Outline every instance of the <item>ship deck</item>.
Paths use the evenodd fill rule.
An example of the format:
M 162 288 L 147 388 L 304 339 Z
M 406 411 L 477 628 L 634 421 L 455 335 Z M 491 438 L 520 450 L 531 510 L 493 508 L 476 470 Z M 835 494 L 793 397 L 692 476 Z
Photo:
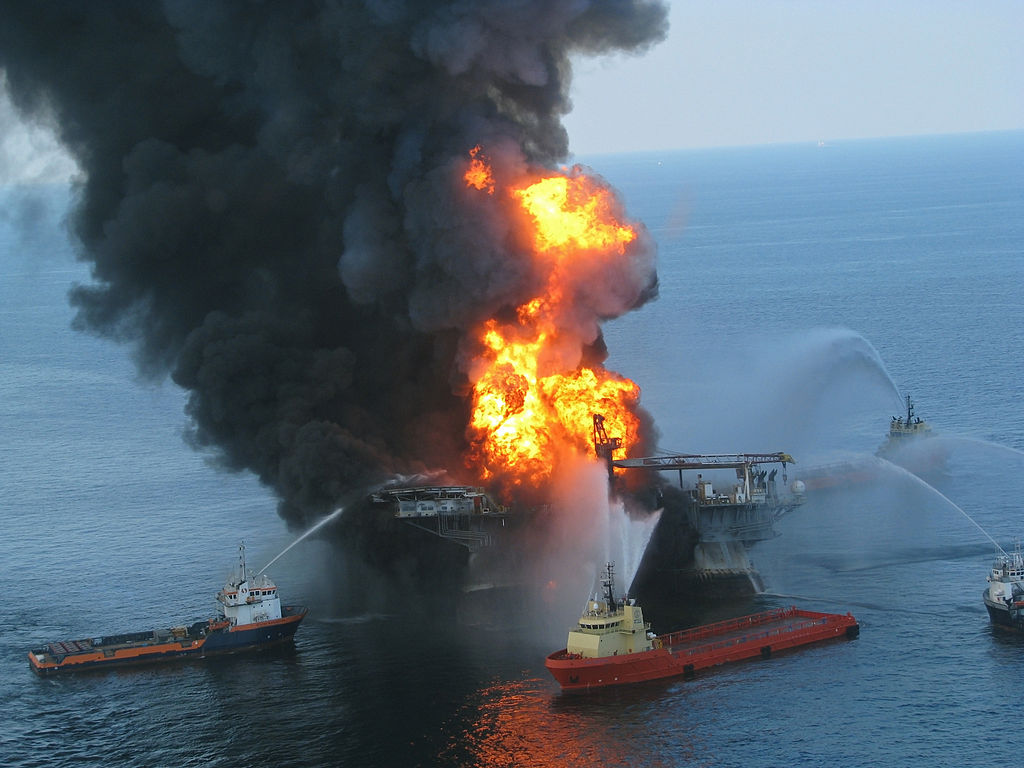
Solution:
M 684 663 L 690 657 L 702 663 L 721 663 L 719 659 L 726 660 L 735 652 L 756 645 L 763 648 L 783 649 L 805 644 L 834 633 L 838 634 L 857 624 L 851 614 L 823 613 L 791 607 L 769 610 L 657 637 L 658 644 Z
M 119 650 L 141 648 L 153 645 L 166 645 L 176 643 L 186 646 L 191 646 L 193 641 L 201 639 L 211 627 L 211 621 L 200 621 L 190 626 L 151 630 L 75 640 L 58 641 L 49 643 L 43 648 L 33 651 L 33 653 L 48 655 L 52 660 L 59 660 L 72 655 L 89 654 L 101 651 L 108 655 Z
M 798 608 L 776 608 L 757 613 L 697 627 L 691 630 L 684 630 L 657 637 L 665 647 L 677 652 L 705 647 L 711 641 L 711 645 L 732 644 L 740 641 L 747 642 L 789 633 L 813 626 L 827 624 L 830 614 L 799 610 Z
M 654 648 L 640 653 L 586 658 L 562 650 L 549 655 L 546 666 L 564 690 L 577 690 L 650 680 L 678 675 L 690 678 L 697 670 L 758 657 L 769 659 L 774 653 L 834 638 L 856 638 L 860 628 L 852 615 L 817 613 L 791 607 L 771 610 L 660 636 L 654 640 Z
M 307 612 L 305 606 L 283 606 L 281 618 L 228 630 L 229 623 L 223 619 L 200 621 L 190 626 L 49 643 L 45 647 L 30 651 L 28 655 L 31 668 L 42 675 L 67 670 L 80 670 L 166 660 L 198 655 L 230 653 L 245 649 L 270 646 L 290 639 Z

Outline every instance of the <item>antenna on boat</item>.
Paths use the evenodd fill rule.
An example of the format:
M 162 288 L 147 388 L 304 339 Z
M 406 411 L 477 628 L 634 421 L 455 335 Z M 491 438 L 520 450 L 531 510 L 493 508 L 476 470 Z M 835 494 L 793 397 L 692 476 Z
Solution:
M 246 578 L 245 548 L 245 544 L 244 540 L 239 543 L 239 554 L 241 574 L 241 579 L 243 582 Z
M 606 563 L 606 576 L 602 581 L 602 585 L 605 590 L 605 595 L 609 611 L 613 611 L 615 607 L 614 588 L 614 579 L 613 575 L 614 563 L 610 561 Z

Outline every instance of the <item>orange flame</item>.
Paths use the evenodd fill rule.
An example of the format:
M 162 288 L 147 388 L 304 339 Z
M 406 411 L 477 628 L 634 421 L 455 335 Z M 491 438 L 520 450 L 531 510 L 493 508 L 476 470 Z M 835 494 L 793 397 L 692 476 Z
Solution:
M 480 156 L 481 147 L 477 144 L 470 152 L 471 159 L 469 168 L 464 175 L 467 185 L 486 192 L 489 194 L 494 194 L 494 180 L 492 176 L 490 168 L 483 157 Z
M 612 197 L 608 189 L 596 186 L 587 176 L 579 175 L 574 177 L 554 176 L 542 179 L 522 189 L 514 189 L 512 193 L 536 222 L 535 247 L 538 252 L 558 251 L 568 256 L 578 249 L 592 249 L 609 250 L 622 254 L 626 244 L 636 238 L 636 232 L 631 227 L 617 223 L 611 212 Z
M 583 455 L 592 453 L 592 414 L 604 414 L 607 433 L 622 437 L 624 447 L 634 446 L 639 436 L 639 421 L 633 412 L 639 401 L 639 387 L 634 383 L 600 367 L 582 367 L 574 371 L 543 376 L 538 373 L 540 356 L 549 338 L 543 331 L 532 339 L 517 341 L 510 339 L 516 329 L 502 330 L 493 319 L 486 324 L 482 341 L 488 349 L 489 364 L 475 384 L 471 427 L 479 436 L 474 457 L 484 478 L 492 477 L 496 469 L 514 475 L 517 482 L 539 483 L 548 477 L 560 449 L 567 448 Z
M 570 175 L 552 175 L 507 189 L 509 198 L 524 213 L 525 235 L 536 257 L 543 257 L 550 269 L 545 292 L 517 307 L 517 321 L 503 325 L 491 318 L 479 332 L 480 353 L 473 388 L 470 434 L 473 446 L 467 461 L 485 480 L 499 474 L 512 477 L 514 485 L 541 483 L 550 476 L 559 457 L 567 450 L 583 455 L 592 455 L 592 414 L 603 414 L 608 435 L 619 437 L 626 452 L 639 441 L 640 422 L 638 416 L 639 386 L 599 365 L 565 370 L 550 370 L 567 344 L 579 355 L 585 342 L 571 339 L 559 319 L 567 314 L 574 293 L 573 282 L 585 263 L 626 256 L 626 246 L 638 236 L 633 228 L 617 220 L 611 191 L 581 173 Z M 492 195 L 496 185 L 490 167 L 481 160 L 478 146 L 470 151 L 472 162 L 465 176 L 467 184 Z

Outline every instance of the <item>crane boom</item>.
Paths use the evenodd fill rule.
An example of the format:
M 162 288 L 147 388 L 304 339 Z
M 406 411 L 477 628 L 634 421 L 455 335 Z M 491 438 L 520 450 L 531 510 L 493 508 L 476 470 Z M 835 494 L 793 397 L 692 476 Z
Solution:
M 609 437 L 606 432 L 604 425 L 605 418 L 602 415 L 596 413 L 592 414 L 593 422 L 594 446 L 598 457 L 603 459 L 606 463 L 610 480 L 613 474 L 613 463 L 612 456 L 614 451 L 620 449 L 622 444 L 621 438 L 617 437 Z
M 678 470 L 715 469 L 739 468 L 767 463 L 796 463 L 788 453 L 774 453 L 695 455 L 682 454 L 665 456 L 645 457 L 615 460 L 611 464 L 617 468 L 627 469 Z

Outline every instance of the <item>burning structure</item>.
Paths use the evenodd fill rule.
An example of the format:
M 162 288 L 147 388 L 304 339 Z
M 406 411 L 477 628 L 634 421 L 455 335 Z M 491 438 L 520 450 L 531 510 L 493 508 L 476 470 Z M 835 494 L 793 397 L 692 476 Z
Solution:
M 639 595 L 662 616 L 673 616 L 687 624 L 711 603 L 741 601 L 764 589 L 763 579 L 748 557 L 748 547 L 776 536 L 774 522 L 803 503 L 804 485 L 798 481 L 786 489 L 786 466 L 795 460 L 788 453 L 705 455 L 668 455 L 610 461 L 610 468 L 679 472 L 679 488 L 661 487 L 662 512 L 630 588 L 632 594 Z M 702 473 L 735 470 L 735 481 L 718 486 Z M 689 488 L 683 481 L 683 471 L 699 471 Z M 777 486 L 776 477 L 781 467 L 782 487 Z M 766 464 L 780 467 L 761 469 Z
M 0 64 L 9 97 L 25 118 L 49 125 L 81 169 L 69 226 L 94 279 L 71 290 L 77 327 L 133 344 L 140 371 L 155 380 L 167 375 L 187 391 L 190 442 L 215 452 L 225 468 L 252 471 L 278 495 L 281 516 L 297 529 L 392 477 L 446 468 L 454 485 L 486 486 L 525 505 L 542 505 L 563 465 L 589 455 L 589 414 L 604 413 L 626 456 L 654 438 L 634 383 L 605 368 L 601 322 L 641 305 L 657 295 L 653 243 L 641 225 L 627 221 L 615 195 L 601 179 L 579 167 L 563 167 L 569 145 L 559 117 L 569 110 L 570 56 L 644 50 L 666 33 L 666 7 L 654 1 L 398 2 L 363 0 L 232 5 L 183 2 L 124 2 L 114 6 L 1 4 Z

